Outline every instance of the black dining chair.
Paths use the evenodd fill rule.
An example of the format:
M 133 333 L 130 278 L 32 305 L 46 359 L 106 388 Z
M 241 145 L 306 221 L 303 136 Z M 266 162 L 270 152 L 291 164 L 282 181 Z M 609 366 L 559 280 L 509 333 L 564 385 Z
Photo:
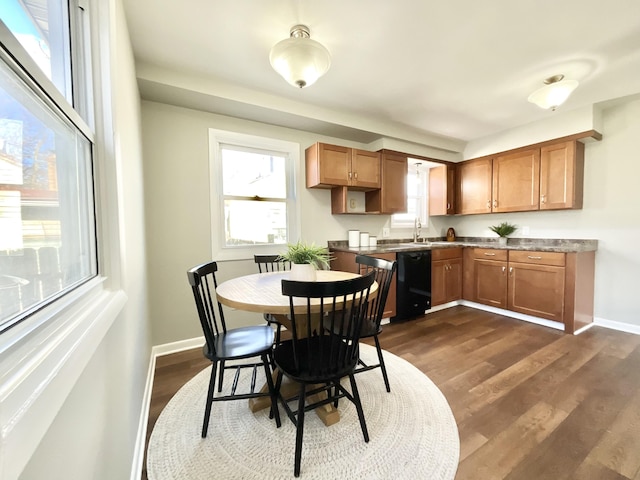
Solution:
M 347 398 L 355 405 L 365 442 L 370 441 L 354 374 L 359 354 L 359 339 L 362 322 L 367 312 L 369 293 L 375 278 L 375 271 L 368 274 L 351 279 L 333 282 L 300 282 L 282 279 L 282 294 L 289 296 L 292 338 L 275 345 L 273 356 L 277 371 L 276 389 L 279 400 L 296 429 L 294 476 L 299 477 L 300 470 L 305 413 L 318 407 L 332 403 L 337 406 L 339 398 Z M 299 393 L 292 398 L 284 399 L 280 391 L 283 375 L 300 384 Z M 343 377 L 349 377 L 351 392 L 340 384 Z M 322 318 L 331 318 L 330 328 L 322 328 Z M 314 399 L 309 396 L 324 393 Z M 294 400 L 298 406 L 288 404 Z
M 360 338 L 368 338 L 373 337 L 378 355 L 378 364 L 367 365 L 361 360 L 358 362 L 360 366 L 356 369 L 356 373 L 371 370 L 380 367 L 387 392 L 390 392 L 390 385 L 378 336 L 382 332 L 381 323 L 385 306 L 389 291 L 397 266 L 397 261 L 389 261 L 365 255 L 357 255 L 355 260 L 360 266 L 360 274 L 367 273 L 371 271 L 375 272 L 375 278 L 378 285 L 377 295 L 369 303 L 369 307 L 367 315 L 363 321 Z
M 210 262 L 192 268 L 187 273 L 194 297 L 197 311 L 205 338 L 203 349 L 204 356 L 212 362 L 212 367 L 208 390 L 202 433 L 204 439 L 207 435 L 210 415 L 213 402 L 270 396 L 271 400 L 270 419 L 275 413 L 276 423 L 280 427 L 280 419 L 277 407 L 277 398 L 270 367 L 270 355 L 272 351 L 274 339 L 273 330 L 267 325 L 227 329 L 221 304 L 215 298 L 217 262 Z M 221 389 L 225 369 L 235 369 L 235 377 L 229 394 L 214 397 L 215 381 L 219 365 L 219 393 Z M 236 393 L 240 373 L 243 368 L 253 368 L 249 393 Z M 261 365 L 263 368 L 268 388 L 266 392 L 256 391 L 257 370 Z M 250 362 L 236 362 L 231 366 L 224 365 L 226 361 L 251 359 L 255 359 Z M 261 361 L 256 361 L 255 357 L 259 357 Z M 216 317 L 216 303 L 218 312 Z
M 259 273 L 286 271 L 291 270 L 291 262 L 283 259 L 279 255 L 261 254 L 254 254 L 254 262 L 258 265 Z M 270 325 L 276 326 L 276 338 L 275 343 L 278 344 L 280 340 L 281 329 L 281 325 L 271 314 L 265 313 L 264 316 L 265 321 Z

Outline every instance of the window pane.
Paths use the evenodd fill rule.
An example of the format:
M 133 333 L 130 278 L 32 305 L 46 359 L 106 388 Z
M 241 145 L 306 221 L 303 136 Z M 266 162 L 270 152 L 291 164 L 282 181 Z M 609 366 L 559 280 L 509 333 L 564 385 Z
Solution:
M 261 153 L 255 153 L 227 148 L 222 148 L 223 190 L 224 195 L 251 197 L 257 196 L 267 198 L 286 198 L 286 186 L 285 157 Z
M 280 244 L 286 243 L 286 202 L 230 200 L 225 200 L 224 205 L 225 227 L 225 246 L 265 244 L 273 243 Z
M 68 7 L 67 0 L 1 0 L 0 5 L 0 18 L 44 73 L 56 86 L 68 100 L 72 103 L 70 78 L 71 74 Z
M 0 232 L 0 330 L 5 328 L 23 312 L 97 274 L 90 142 L 43 104 L 4 64 L 0 61 Z

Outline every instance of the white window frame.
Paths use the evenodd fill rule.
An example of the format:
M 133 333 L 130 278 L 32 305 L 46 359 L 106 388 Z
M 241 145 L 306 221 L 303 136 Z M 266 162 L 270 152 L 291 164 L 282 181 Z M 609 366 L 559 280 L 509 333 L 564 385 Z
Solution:
M 0 335 L 0 454 L 0 478 L 17 478 L 42 440 L 55 417 L 115 320 L 122 312 L 127 301 L 126 295 L 120 288 L 120 233 L 118 219 L 118 176 L 113 158 L 114 144 L 110 73 L 112 69 L 110 51 L 112 47 L 110 32 L 112 14 L 109 2 L 90 2 L 79 0 L 69 0 L 70 9 L 82 8 L 82 25 L 91 27 L 91 33 L 85 32 L 92 61 L 84 81 L 95 82 L 95 88 L 90 84 L 76 85 L 87 88 L 82 91 L 88 107 L 82 114 L 75 110 L 23 49 L 9 30 L 0 21 L 0 41 L 11 53 L 6 59 L 17 74 L 34 88 L 44 102 L 55 102 L 63 112 L 93 143 L 97 232 L 99 270 L 97 276 L 51 303 Z
M 280 254 L 284 249 L 284 245 L 280 244 L 262 245 L 247 245 L 229 246 L 225 245 L 224 232 L 224 199 L 223 195 L 221 145 L 234 145 L 247 148 L 275 152 L 285 157 L 285 170 L 287 177 L 287 198 L 286 202 L 287 220 L 287 243 L 295 242 L 300 236 L 300 207 L 297 198 L 297 178 L 300 160 L 300 147 L 298 143 L 241 133 L 215 129 L 210 128 L 209 133 L 209 151 L 211 240 L 212 246 L 212 259 L 217 260 L 233 260 L 252 259 L 254 254 Z
M 428 226 L 429 216 L 429 167 L 425 165 L 425 162 L 417 159 L 408 158 L 408 176 L 415 176 L 418 169 L 420 173 L 421 187 L 418 197 L 420 199 L 419 204 L 420 212 L 419 217 L 423 229 Z M 405 214 L 393 214 L 391 217 L 391 228 L 398 229 L 414 228 L 415 223 L 415 218 L 407 219 Z M 410 198 L 410 196 L 407 188 L 407 197 Z M 415 165 L 420 164 L 419 167 Z

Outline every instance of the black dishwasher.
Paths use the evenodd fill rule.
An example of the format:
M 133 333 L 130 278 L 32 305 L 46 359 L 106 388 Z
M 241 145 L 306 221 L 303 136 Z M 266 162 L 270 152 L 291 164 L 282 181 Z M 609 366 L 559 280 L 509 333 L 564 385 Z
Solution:
M 413 252 L 399 252 L 397 255 L 397 296 L 396 315 L 392 320 L 403 320 L 422 315 L 425 311 L 431 307 L 431 250 L 424 250 Z

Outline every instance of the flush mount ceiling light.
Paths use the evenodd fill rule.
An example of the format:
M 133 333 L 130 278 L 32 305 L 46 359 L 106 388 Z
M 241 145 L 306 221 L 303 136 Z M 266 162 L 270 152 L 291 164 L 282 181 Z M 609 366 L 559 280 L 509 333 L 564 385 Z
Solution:
M 573 91 L 578 86 L 578 82 L 574 80 L 564 80 L 564 75 L 560 74 L 548 78 L 544 80 L 545 86 L 535 91 L 528 97 L 528 101 L 537 105 L 541 108 L 554 110 L 563 103 L 564 103 Z
M 294 25 L 290 31 L 290 38 L 281 41 L 274 45 L 270 53 L 270 62 L 275 71 L 279 73 L 287 82 L 294 86 L 301 88 L 312 85 L 320 77 L 328 71 L 331 61 L 329 52 L 322 44 L 310 38 L 310 32 L 308 27 L 304 25 Z

